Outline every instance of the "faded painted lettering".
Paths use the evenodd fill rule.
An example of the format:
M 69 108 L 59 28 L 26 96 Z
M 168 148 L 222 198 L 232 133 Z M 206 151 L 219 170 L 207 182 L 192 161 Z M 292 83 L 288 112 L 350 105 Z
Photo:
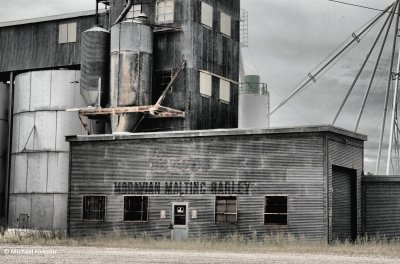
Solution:
M 251 182 L 245 181 L 215 181 L 211 182 L 137 182 L 115 182 L 113 185 L 113 190 L 114 194 L 150 195 L 204 195 L 208 194 L 223 195 L 236 195 L 241 194 L 246 195 L 250 194 Z

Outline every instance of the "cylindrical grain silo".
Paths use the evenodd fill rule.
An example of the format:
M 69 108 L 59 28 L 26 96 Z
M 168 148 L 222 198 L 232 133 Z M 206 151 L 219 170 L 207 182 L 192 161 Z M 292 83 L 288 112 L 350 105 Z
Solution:
M 269 128 L 270 101 L 270 95 L 267 89 L 267 85 L 263 83 L 260 83 L 260 76 L 254 75 L 246 75 L 245 78 L 245 82 L 241 84 L 239 92 L 239 128 Z
M 153 29 L 142 20 L 128 20 L 114 25 L 111 29 L 111 57 L 110 80 L 110 107 L 123 107 L 149 105 L 151 104 L 152 83 L 152 64 L 153 42 Z M 137 113 L 131 113 L 129 114 L 120 114 L 111 117 L 111 124 L 112 132 L 132 132 L 137 122 L 141 115 Z
M 81 94 L 88 106 L 99 106 L 106 107 L 108 94 L 107 92 L 109 83 L 108 79 L 109 71 L 110 36 L 109 32 L 101 27 L 96 26 L 83 32 L 81 39 L 81 67 L 80 88 Z
M 5 206 L 5 195 L 6 185 L 5 187 L 7 175 L 6 171 L 8 140 L 8 118 L 9 96 L 9 89 L 8 85 L 4 83 L 0 83 L 0 225 L 4 219 L 1 219 L 6 215 L 4 210 Z
M 80 79 L 80 71 L 68 70 L 48 70 L 22 73 L 16 76 L 15 83 L 11 167 L 9 209 L 9 226 L 19 228 L 29 228 L 49 230 L 66 230 L 67 223 L 68 178 L 69 156 L 69 146 L 65 139 L 66 135 L 84 134 L 84 130 L 76 112 L 66 112 L 65 109 L 81 107 L 85 105 L 79 91 L 79 84 L 75 81 Z

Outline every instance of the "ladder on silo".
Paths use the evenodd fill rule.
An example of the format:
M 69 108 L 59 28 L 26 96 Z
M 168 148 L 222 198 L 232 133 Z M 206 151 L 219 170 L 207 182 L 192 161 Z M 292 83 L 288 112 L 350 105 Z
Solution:
M 240 43 L 241 47 L 247 47 L 249 46 L 249 42 L 248 23 L 248 11 L 244 9 L 241 9 L 240 18 Z

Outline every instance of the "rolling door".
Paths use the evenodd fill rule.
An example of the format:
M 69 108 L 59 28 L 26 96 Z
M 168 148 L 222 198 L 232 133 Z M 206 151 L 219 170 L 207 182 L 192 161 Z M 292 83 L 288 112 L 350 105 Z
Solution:
M 352 173 L 352 170 L 348 170 L 333 166 L 333 172 L 332 185 L 333 189 L 332 198 L 333 203 L 332 208 L 332 239 L 342 241 L 347 239 L 352 240 L 356 237 L 355 217 L 356 219 L 355 210 L 355 183 L 356 177 L 355 173 Z

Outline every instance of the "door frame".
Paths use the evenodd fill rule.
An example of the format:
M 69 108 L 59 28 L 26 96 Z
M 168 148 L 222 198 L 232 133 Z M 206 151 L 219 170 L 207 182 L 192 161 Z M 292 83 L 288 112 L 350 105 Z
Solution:
M 189 202 L 185 201 L 181 201 L 183 202 L 172 202 L 171 205 L 171 240 L 175 240 L 174 235 L 175 229 L 178 229 L 183 231 L 184 235 L 184 239 L 186 239 L 188 238 L 189 228 Z M 174 220 L 175 222 L 175 206 L 179 205 L 186 206 L 186 225 L 175 225 Z

